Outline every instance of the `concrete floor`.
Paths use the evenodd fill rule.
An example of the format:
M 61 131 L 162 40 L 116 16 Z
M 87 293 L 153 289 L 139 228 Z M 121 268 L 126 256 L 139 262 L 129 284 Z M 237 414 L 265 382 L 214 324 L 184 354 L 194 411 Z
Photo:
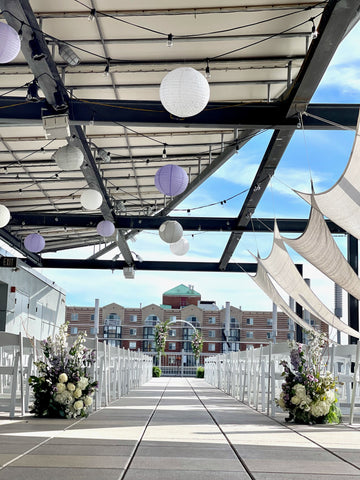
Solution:
M 360 479 L 360 424 L 302 426 L 285 424 L 283 414 L 272 419 L 234 400 L 200 379 L 188 378 L 154 378 L 147 384 L 85 419 L 79 420 L 38 419 L 30 416 L 12 420 L 4 415 L 0 417 L 0 480 L 123 480 L 249 480 L 347 480 Z

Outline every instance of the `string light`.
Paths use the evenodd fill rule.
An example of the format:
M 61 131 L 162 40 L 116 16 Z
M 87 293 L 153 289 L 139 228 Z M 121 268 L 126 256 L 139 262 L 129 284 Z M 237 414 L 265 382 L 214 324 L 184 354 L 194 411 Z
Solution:
M 107 77 L 109 76 L 110 72 L 110 61 L 111 60 L 107 59 L 107 64 L 104 70 L 104 76 Z
M 168 47 L 172 47 L 173 45 L 173 36 L 170 32 L 170 34 L 168 34 L 167 41 L 167 45 Z
M 311 38 L 314 40 L 315 39 L 318 37 L 318 32 L 315 25 L 314 20 L 314 18 L 311 18 L 312 26 Z
M 90 13 L 88 17 L 88 21 L 94 21 L 96 16 L 96 9 L 94 8 L 93 7 L 90 11 Z
M 165 142 L 162 154 L 162 158 L 165 159 L 167 158 L 167 154 L 166 149 L 167 144 Z

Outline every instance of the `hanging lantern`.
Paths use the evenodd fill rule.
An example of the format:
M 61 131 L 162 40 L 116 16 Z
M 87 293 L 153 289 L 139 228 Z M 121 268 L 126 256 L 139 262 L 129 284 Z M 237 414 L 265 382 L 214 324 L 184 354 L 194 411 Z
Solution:
M 165 195 L 171 196 L 175 196 L 183 193 L 186 189 L 189 181 L 188 176 L 184 169 L 177 165 L 169 164 L 158 169 L 155 175 L 155 185 L 158 190 Z
M 105 220 L 100 222 L 99 223 L 97 226 L 97 230 L 98 234 L 104 237 L 110 237 L 115 231 L 115 227 L 113 223 L 109 221 Z
M 68 144 L 60 148 L 54 153 L 53 157 L 57 165 L 61 170 L 68 171 L 75 170 L 79 169 L 84 159 L 82 151 L 78 147 Z
M 180 118 L 193 116 L 201 112 L 206 106 L 209 100 L 210 94 L 210 90 L 209 85 L 205 77 L 199 72 L 191 67 L 180 67 L 168 73 L 163 79 L 160 86 L 160 100 L 165 109 L 172 114 Z
M 18 54 L 20 50 L 21 46 L 20 38 L 18 34 L 15 29 L 10 26 L 6 23 L 0 21 L 0 63 L 7 63 L 14 59 Z
M 80 199 L 81 205 L 87 210 L 94 210 L 98 209 L 101 205 L 103 200 L 101 193 L 96 190 L 92 189 L 87 189 L 81 194 Z
M 27 250 L 31 252 L 37 253 L 41 251 L 42 251 L 45 246 L 45 240 L 41 235 L 37 233 L 33 233 L 26 236 L 24 240 L 24 245 Z
M 182 226 L 176 221 L 166 221 L 160 226 L 159 231 L 159 235 L 162 240 L 167 243 L 174 243 L 181 239 L 183 232 Z
M 7 225 L 10 220 L 10 212 L 6 206 L 0 204 L 0 228 L 2 228 Z
M 189 248 L 189 244 L 188 240 L 183 237 L 180 240 L 175 243 L 170 244 L 170 249 L 172 253 L 179 256 L 184 255 L 188 252 Z

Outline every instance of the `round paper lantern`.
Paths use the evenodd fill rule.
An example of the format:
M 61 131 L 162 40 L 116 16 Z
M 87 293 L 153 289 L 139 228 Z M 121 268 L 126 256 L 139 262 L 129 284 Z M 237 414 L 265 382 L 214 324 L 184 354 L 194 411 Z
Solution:
M 0 21 L 0 63 L 7 63 L 14 59 L 18 54 L 20 50 L 21 46 L 20 38 L 18 34 L 15 29 L 10 26 L 6 23 Z
M 182 226 L 176 221 L 166 221 L 160 226 L 159 231 L 159 235 L 164 242 L 169 243 L 174 243 L 181 239 L 183 232 Z
M 24 245 L 27 250 L 31 252 L 37 253 L 41 251 L 45 246 L 45 241 L 43 237 L 39 234 L 38 233 L 28 234 L 27 236 L 24 240 Z
M 53 156 L 55 160 L 57 165 L 61 170 L 68 171 L 75 170 L 79 169 L 84 159 L 82 151 L 78 147 L 68 144 L 62 147 L 57 150 Z
M 104 237 L 108 237 L 112 235 L 115 231 L 115 227 L 113 223 L 109 221 L 105 220 L 100 222 L 99 223 L 97 226 L 97 230 L 98 234 Z
M 184 192 L 187 187 L 189 179 L 187 174 L 184 169 L 177 165 L 169 164 L 158 169 L 155 175 L 155 185 L 158 190 L 165 195 L 171 196 L 175 196 L 180 194 Z
M 180 67 L 168 73 L 163 79 L 160 86 L 160 100 L 165 109 L 172 114 L 181 117 L 188 117 L 193 116 L 201 112 L 206 106 L 209 100 L 210 94 L 210 90 L 209 85 L 205 77 L 198 71 L 190 67 Z
M 170 244 L 170 249 L 172 253 L 179 256 L 184 255 L 188 252 L 189 248 L 189 244 L 188 240 L 183 237 L 178 241 L 178 242 Z
M 103 200 L 101 193 L 96 190 L 92 189 L 87 189 L 81 194 L 80 199 L 81 204 L 85 209 L 90 210 L 94 210 L 98 209 L 101 205 Z
M 10 220 L 10 212 L 6 206 L 0 204 L 0 228 L 2 228 L 7 225 Z

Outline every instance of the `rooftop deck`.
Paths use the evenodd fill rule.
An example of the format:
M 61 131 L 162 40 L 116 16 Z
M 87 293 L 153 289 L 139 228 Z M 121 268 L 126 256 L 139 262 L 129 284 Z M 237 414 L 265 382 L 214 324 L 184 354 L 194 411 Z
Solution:
M 360 479 L 360 424 L 302 426 L 285 423 L 282 415 L 273 419 L 239 402 L 210 386 L 203 379 L 183 378 L 155 378 L 143 386 L 82 420 L 37 419 L 32 416 L 10 419 L 4 414 L 0 419 L 0 480 L 59 480 L 64 478 L 80 480 L 193 480 L 246 480 L 250 479 L 263 480 L 319 480 Z

